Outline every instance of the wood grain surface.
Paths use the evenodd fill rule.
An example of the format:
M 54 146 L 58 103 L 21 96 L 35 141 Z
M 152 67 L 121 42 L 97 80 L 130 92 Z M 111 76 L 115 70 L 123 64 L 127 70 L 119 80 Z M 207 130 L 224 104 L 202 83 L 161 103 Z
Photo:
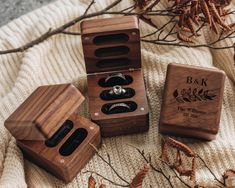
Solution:
M 16 139 L 23 140 L 43 140 L 47 138 L 51 137 L 58 128 L 76 109 L 79 105 L 83 102 L 84 98 L 76 87 L 71 84 L 61 84 L 57 85 L 52 85 L 42 86 L 36 89 L 9 117 L 5 122 L 5 126 L 11 133 Z
M 89 108 L 91 119 L 98 124 L 101 128 L 101 132 L 102 136 L 107 137 L 127 134 L 136 133 L 140 133 L 149 129 L 149 113 L 148 104 L 142 72 L 141 70 L 137 70 L 133 71 L 127 71 L 121 72 L 125 75 L 130 75 L 133 79 L 132 83 L 122 87 L 129 87 L 135 89 L 135 94 L 132 98 L 120 99 L 114 100 L 109 102 L 116 102 L 114 103 L 129 101 L 133 101 L 137 104 L 137 108 L 135 111 L 131 112 L 115 114 L 108 114 L 110 115 L 104 114 L 101 110 L 102 106 L 108 102 L 101 99 L 99 94 L 105 89 L 112 89 L 112 87 L 108 87 L 102 88 L 98 83 L 101 78 L 105 78 L 110 75 L 110 73 L 95 75 L 88 75 L 87 80 L 88 78 L 88 88 Z
M 139 22 L 137 16 L 126 16 L 122 17 L 118 17 L 101 19 L 86 20 L 81 23 L 82 39 L 83 49 L 86 68 L 88 75 L 88 86 L 89 108 L 91 119 L 101 127 L 101 134 L 105 137 L 142 132 L 148 130 L 149 126 L 149 118 L 148 105 L 143 77 L 141 71 L 140 33 L 139 30 Z M 125 86 L 135 90 L 135 95 L 130 98 L 108 101 L 102 100 L 100 94 L 105 90 L 110 90 L 113 88 L 111 87 L 102 88 L 99 84 L 100 79 L 108 77 L 111 73 L 120 72 L 131 76 L 134 81 L 130 84 Z M 108 103 L 124 103 L 128 101 L 133 102 L 137 104 L 137 109 L 131 112 L 111 114 L 105 114 L 102 110 L 103 106 Z M 129 71 L 130 69 L 135 71 Z
M 95 149 L 91 145 L 92 143 L 97 149 L 100 145 L 101 141 L 99 126 L 95 124 L 87 119 L 83 117 L 74 114 L 67 118 L 74 123 L 73 129 L 69 132 L 57 146 L 53 147 L 47 147 L 44 141 L 20 140 L 17 141 L 18 146 L 20 147 L 25 157 L 29 160 L 33 162 L 52 174 L 58 178 L 63 180 L 66 182 L 70 182 L 92 157 L 95 153 Z M 72 154 L 68 156 L 64 156 L 59 153 L 60 148 L 65 142 L 73 133 L 73 132 L 79 128 L 83 128 L 87 130 L 88 133 L 85 139 L 75 150 Z
M 214 139 L 217 132 L 218 134 L 220 118 L 223 96 L 225 76 L 224 72 L 219 70 L 179 64 L 169 64 L 168 66 L 166 80 L 165 84 L 163 101 L 161 110 L 161 114 L 159 131 L 162 133 L 172 134 L 182 136 L 187 136 L 209 140 Z
M 91 73 L 127 70 L 131 68 L 138 69 L 136 68 L 141 68 L 140 41 L 140 35 L 138 27 L 138 21 L 137 17 L 133 16 L 123 16 L 125 17 L 120 17 L 100 19 L 86 20 L 81 23 L 82 39 L 83 49 L 86 68 L 87 73 Z M 101 57 L 95 52 L 99 52 L 100 49 L 106 49 L 107 51 L 106 55 Z M 129 49 L 126 53 L 122 53 L 122 47 L 125 47 Z M 106 60 L 105 66 L 99 66 L 103 61 L 101 60 Z M 97 37 L 102 37 L 101 40 L 97 40 L 97 44 L 96 41 Z M 122 65 L 125 59 L 128 63 Z M 118 61 L 118 63 L 114 64 L 114 60 Z

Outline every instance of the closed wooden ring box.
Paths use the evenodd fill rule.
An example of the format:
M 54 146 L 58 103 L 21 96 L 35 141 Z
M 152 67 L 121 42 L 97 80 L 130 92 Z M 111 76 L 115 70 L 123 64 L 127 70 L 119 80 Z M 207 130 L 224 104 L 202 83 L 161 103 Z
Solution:
M 223 71 L 213 68 L 206 68 L 194 66 L 172 63 L 168 65 L 161 111 L 159 131 L 160 133 L 169 134 L 186 137 L 197 138 L 207 140 L 215 139 L 217 132 L 218 134 L 219 127 L 222 104 L 225 78 L 225 74 Z
M 138 25 L 138 18 L 134 16 L 126 16 L 122 17 L 106 18 L 100 19 L 86 20 L 81 23 L 82 40 L 84 56 L 87 74 L 88 88 L 89 108 L 91 119 L 101 127 L 101 136 L 106 137 L 143 132 L 149 130 L 149 114 L 148 105 L 145 88 L 141 67 L 140 36 Z M 102 93 L 105 92 L 111 91 L 115 85 L 120 86 L 126 90 L 131 89 L 134 94 L 126 98 L 119 97 L 111 100 L 107 100 L 101 97 Z M 105 80 L 115 74 L 119 74 L 123 75 L 128 83 L 124 84 L 114 80 L 112 83 L 105 85 L 106 84 Z M 124 110 L 118 113 L 109 113 L 110 107 L 114 105 L 120 106 L 120 104 L 129 106 L 131 108 L 126 111 Z
M 91 144 L 98 148 L 101 142 L 100 129 L 96 124 L 85 118 L 77 115 L 75 111 L 84 100 L 84 98 L 76 87 L 71 84 L 60 84 L 58 85 L 51 85 L 38 87 L 9 117 L 5 122 L 5 126 L 17 140 L 17 144 L 21 149 L 26 158 L 43 168 L 57 177 L 67 182 L 71 181 L 90 159 L 96 153 L 92 147 Z

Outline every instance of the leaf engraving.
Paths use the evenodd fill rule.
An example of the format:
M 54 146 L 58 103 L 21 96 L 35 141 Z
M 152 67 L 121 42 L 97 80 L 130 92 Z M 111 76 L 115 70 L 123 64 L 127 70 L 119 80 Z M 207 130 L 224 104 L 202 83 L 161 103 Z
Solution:
M 199 95 L 202 94 L 203 90 L 204 89 L 202 89 L 201 90 L 200 89 L 198 93 Z
M 191 87 L 187 89 L 184 89 L 186 88 L 180 90 L 176 89 L 173 93 L 173 95 L 177 102 L 181 103 L 188 102 L 204 101 L 211 100 L 209 101 L 214 100 L 214 98 L 218 95 L 214 95 L 216 94 L 212 93 L 212 90 L 208 90 L 200 89 L 199 90 L 196 88 L 192 89 Z

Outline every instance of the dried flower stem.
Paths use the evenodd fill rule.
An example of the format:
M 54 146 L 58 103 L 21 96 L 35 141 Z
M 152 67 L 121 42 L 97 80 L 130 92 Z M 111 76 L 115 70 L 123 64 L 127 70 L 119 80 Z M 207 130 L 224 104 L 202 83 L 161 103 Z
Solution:
M 90 144 L 96 151 L 97 156 L 104 162 L 109 166 L 119 179 L 123 181 L 124 182 L 129 185 L 130 183 L 118 173 L 112 165 L 111 162 L 110 156 L 107 152 L 107 156 L 108 160 L 107 160 L 99 154 L 97 149 L 94 145 Z
M 170 187 L 174 188 L 174 187 L 171 181 L 171 176 L 167 175 L 160 167 L 156 167 L 152 164 L 150 156 L 149 159 L 145 156 L 144 151 L 144 150 L 142 151 L 138 148 L 132 145 L 128 145 L 130 144 L 127 145 L 135 149 L 136 149 L 136 150 L 142 157 L 145 161 L 147 163 L 149 163 L 150 167 L 156 172 L 161 174 L 167 181 L 170 186 Z
M 228 34 L 224 36 L 220 35 L 218 39 L 210 43 L 206 44 L 194 44 L 190 43 L 191 39 L 188 39 L 194 36 L 198 36 L 198 32 L 207 24 L 205 24 L 206 20 L 202 21 L 202 23 L 197 30 L 192 29 L 191 20 L 186 20 L 190 27 L 193 32 L 191 36 L 185 37 L 182 33 L 178 33 L 176 26 L 178 22 L 177 23 L 177 18 L 184 13 L 182 13 L 182 10 L 186 10 L 190 8 L 190 1 L 181 1 L 184 3 L 178 4 L 176 3 L 172 6 L 164 10 L 151 10 L 156 7 L 161 0 L 154 0 L 150 6 L 145 9 L 141 10 L 136 12 L 132 12 L 140 3 L 141 1 L 135 3 L 129 7 L 123 9 L 119 11 L 111 11 L 112 8 L 119 4 L 123 0 L 116 0 L 111 4 L 105 8 L 97 12 L 92 13 L 88 13 L 90 9 L 95 2 L 92 0 L 82 15 L 67 23 L 55 29 L 50 29 L 39 37 L 35 39 L 20 47 L 12 49 L 4 50 L 0 51 L 0 55 L 3 54 L 22 52 L 32 47 L 57 34 L 78 35 L 82 35 L 78 32 L 73 32 L 65 31 L 66 29 L 83 20 L 84 19 L 106 14 L 117 15 L 135 15 L 139 16 L 141 20 L 157 29 L 153 32 L 142 36 L 142 42 L 160 45 L 164 45 L 184 47 L 189 47 L 196 48 L 207 47 L 211 49 L 226 49 L 233 48 L 233 45 L 229 46 L 213 46 L 226 38 L 235 38 L 235 29 Z M 162 26 L 158 28 L 150 19 L 144 16 L 166 16 L 171 17 L 169 21 Z M 168 39 L 168 37 L 175 35 L 179 38 L 185 39 L 188 43 L 176 42 L 177 39 Z M 161 36 L 165 30 L 168 25 L 174 23 L 174 25 L 170 27 L 170 31 L 162 37 Z M 235 13 L 235 11 L 226 11 L 225 9 L 223 16 Z M 147 37 L 155 35 L 156 33 L 156 39 L 146 39 Z M 214 4 L 210 5 L 216 14 L 217 12 L 214 9 Z M 219 23 L 224 27 L 223 23 Z M 174 2 L 179 2 L 178 0 Z M 217 14 L 216 15 L 219 19 Z
M 107 13 L 107 11 L 111 9 L 121 2 L 123 0 L 117 0 L 105 8 L 97 12 L 87 14 L 89 10 L 94 3 L 94 0 L 92 0 L 85 11 L 82 15 L 67 23 L 53 30 L 50 28 L 46 33 L 41 36 L 18 48 L 6 50 L 0 51 L 0 55 L 3 54 L 7 54 L 11 53 L 22 52 L 34 46 L 35 45 L 40 43 L 54 35 L 59 34 L 63 34 L 65 29 L 69 28 L 70 27 L 84 19 L 93 17 L 101 15 Z
M 190 188 L 192 187 L 184 181 L 178 174 L 175 169 L 171 168 L 171 166 L 167 163 L 166 162 L 159 159 L 161 162 L 164 162 L 162 163 L 169 167 L 170 171 L 171 169 L 177 179 L 183 184 L 187 187 Z
M 224 186 L 226 186 L 225 182 L 220 181 L 210 168 L 206 163 L 202 157 L 198 155 L 197 154 L 197 158 L 199 158 L 204 165 L 209 171 L 217 182 Z
M 94 174 L 100 177 L 114 185 L 121 187 L 128 187 L 131 185 L 129 184 L 121 184 L 113 181 L 109 179 L 98 173 L 97 172 L 88 170 L 89 171 L 85 171 L 83 172 L 84 174 L 89 173 Z

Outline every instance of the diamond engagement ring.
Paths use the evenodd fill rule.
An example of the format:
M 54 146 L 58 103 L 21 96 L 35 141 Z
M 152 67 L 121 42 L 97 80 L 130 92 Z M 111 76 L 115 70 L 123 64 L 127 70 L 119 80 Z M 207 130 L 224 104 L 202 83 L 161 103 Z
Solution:
M 123 107 L 129 110 L 130 110 L 130 106 L 124 103 L 115 103 L 117 104 L 113 104 L 109 109 L 109 112 L 118 107 Z
M 110 90 L 109 93 L 111 95 L 121 95 L 126 93 L 126 90 L 121 87 L 122 86 L 117 85 L 112 87 L 114 88 Z
M 125 81 L 126 79 L 125 75 L 124 75 L 121 73 L 115 73 L 117 74 L 112 74 L 105 79 L 105 83 L 107 83 L 110 79 L 115 78 L 120 78 Z

